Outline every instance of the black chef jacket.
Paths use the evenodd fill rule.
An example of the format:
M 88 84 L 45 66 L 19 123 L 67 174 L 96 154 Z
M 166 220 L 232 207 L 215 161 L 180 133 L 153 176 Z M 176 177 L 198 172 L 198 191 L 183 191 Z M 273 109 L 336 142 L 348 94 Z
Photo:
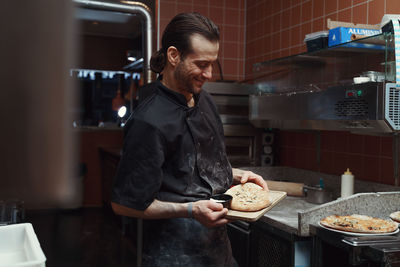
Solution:
M 208 199 L 212 194 L 224 192 L 228 189 L 232 182 L 232 175 L 231 166 L 227 158 L 224 143 L 223 127 L 215 105 L 210 95 L 205 90 L 194 96 L 196 105 L 190 109 L 187 105 L 186 98 L 182 95 L 166 88 L 159 80 L 151 84 L 154 93 L 150 96 L 135 109 L 125 127 L 126 132 L 122 157 L 119 165 L 113 190 L 112 200 L 122 205 L 144 211 L 155 199 L 172 202 L 187 202 Z
M 210 95 L 204 91 L 194 96 L 196 105 L 192 108 L 188 108 L 186 99 L 183 95 L 170 90 L 159 81 L 146 86 L 151 95 L 138 106 L 132 114 L 125 127 L 126 131 L 122 158 L 119 165 L 113 190 L 112 201 L 128 207 L 140 210 L 144 210 L 156 199 L 163 201 L 184 203 L 209 198 L 212 194 L 225 192 L 232 183 L 232 170 L 225 151 L 223 129 L 221 121 L 215 105 Z M 143 266 L 208 266 L 237 266 L 232 256 L 230 244 L 227 234 L 226 226 L 209 228 L 202 225 L 196 220 L 188 218 L 175 218 L 158 220 L 144 220 L 143 229 Z

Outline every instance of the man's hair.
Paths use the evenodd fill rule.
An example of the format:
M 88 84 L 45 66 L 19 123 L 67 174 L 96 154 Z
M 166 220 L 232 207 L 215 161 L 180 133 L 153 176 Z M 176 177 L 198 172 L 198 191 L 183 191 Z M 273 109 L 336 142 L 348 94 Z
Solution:
M 166 55 L 167 49 L 171 46 L 176 47 L 180 53 L 181 58 L 184 59 L 186 55 L 192 52 L 190 37 L 194 34 L 198 34 L 212 42 L 219 42 L 219 29 L 210 19 L 198 13 L 194 12 L 195 13 L 182 13 L 175 16 L 166 27 L 163 33 L 162 40 L 162 47 L 151 57 L 150 64 L 151 70 L 159 74 L 164 69 L 166 62 Z

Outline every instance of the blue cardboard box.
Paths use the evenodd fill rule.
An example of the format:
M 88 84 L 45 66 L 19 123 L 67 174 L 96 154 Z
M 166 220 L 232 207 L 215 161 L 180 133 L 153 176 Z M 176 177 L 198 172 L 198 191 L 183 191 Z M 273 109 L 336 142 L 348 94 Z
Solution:
M 352 35 L 359 36 L 366 36 L 364 37 L 380 34 L 381 32 L 380 30 L 376 29 L 351 28 L 349 28 L 351 27 L 338 27 L 329 30 L 329 34 L 328 45 L 329 47 L 348 42 L 352 41 Z

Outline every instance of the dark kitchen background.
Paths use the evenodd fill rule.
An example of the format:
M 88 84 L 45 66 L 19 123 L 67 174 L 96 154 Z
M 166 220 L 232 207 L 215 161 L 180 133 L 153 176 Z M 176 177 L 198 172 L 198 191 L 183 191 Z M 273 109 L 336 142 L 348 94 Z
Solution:
M 26 2 L 6 1 L 0 12 L 1 34 L 8 37 L 0 43 L 1 78 L 0 118 L 3 124 L 0 136 L 2 152 L 1 157 L 0 200 L 17 196 L 25 201 L 26 209 L 64 208 L 68 213 L 50 213 L 46 219 L 39 214 L 34 225 L 49 262 L 49 266 L 62 266 L 53 263 L 71 262 L 76 263 L 91 257 L 86 266 L 123 266 L 124 255 L 134 263 L 135 246 L 133 241 L 120 236 L 135 227 L 128 221 L 115 221 L 110 210 L 98 212 L 102 206 L 108 208 L 111 185 L 123 142 L 123 129 L 115 107 L 126 105 L 129 113 L 135 104 L 137 89 L 143 82 L 141 64 L 132 65 L 127 59 L 128 52 L 133 52 L 139 60 L 143 55 L 143 25 L 139 18 L 88 12 L 78 13 L 71 1 L 36 0 Z M 383 14 L 400 14 L 400 5 L 397 0 L 147 0 L 142 2 L 151 9 L 153 29 L 152 38 L 153 51 L 157 50 L 162 31 L 173 16 L 181 12 L 199 12 L 211 18 L 221 29 L 219 64 L 213 68 L 213 82 L 253 82 L 253 64 L 306 52 L 305 35 L 327 29 L 327 19 L 364 24 L 380 24 Z M 340 175 L 349 167 L 357 180 L 395 186 L 399 171 L 397 159 L 398 136 L 391 134 L 368 135 L 337 131 L 286 130 L 257 128 L 242 122 L 248 112 L 244 107 L 249 100 L 239 87 L 227 94 L 217 90 L 212 92 L 220 109 L 223 121 L 230 125 L 226 129 L 228 152 L 235 167 L 259 167 L 262 163 L 263 145 L 274 139 L 272 148 L 274 156 L 269 165 L 279 168 L 292 167 L 305 177 L 311 171 L 340 181 Z M 287 237 L 287 233 L 282 233 L 263 223 L 253 225 L 256 231 L 268 232 L 267 236 L 256 235 L 260 244 L 276 244 L 268 239 L 275 234 Z M 248 243 L 249 234 L 236 236 L 236 244 Z M 284 248 L 293 249 L 294 241 L 290 235 Z M 232 99 L 233 106 L 225 105 L 227 98 Z M 288 254 L 283 249 L 282 260 Z M 115 258 L 122 261 L 115 265 Z M 36 219 L 33 212 L 30 218 Z

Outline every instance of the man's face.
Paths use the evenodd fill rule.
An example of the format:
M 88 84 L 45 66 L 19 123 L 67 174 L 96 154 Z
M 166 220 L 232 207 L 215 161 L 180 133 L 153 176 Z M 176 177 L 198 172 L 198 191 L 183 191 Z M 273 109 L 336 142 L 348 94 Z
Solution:
M 217 60 L 219 47 L 219 42 L 211 42 L 200 35 L 195 34 L 191 36 L 191 40 L 192 52 L 186 55 L 186 57 L 178 63 L 174 72 L 174 77 L 177 83 L 179 90 L 190 93 L 199 93 L 203 84 L 208 80 L 212 78 L 212 64 Z

